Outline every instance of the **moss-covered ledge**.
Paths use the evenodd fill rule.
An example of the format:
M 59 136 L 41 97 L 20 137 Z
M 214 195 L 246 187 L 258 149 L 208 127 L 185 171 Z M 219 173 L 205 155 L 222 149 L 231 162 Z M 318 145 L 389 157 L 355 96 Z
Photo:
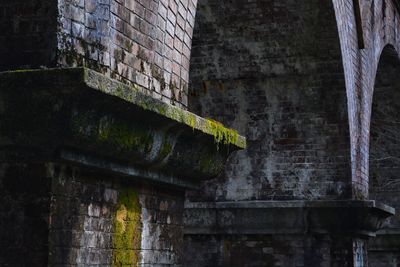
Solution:
M 51 160 L 64 160 L 124 174 L 129 176 L 191 188 L 197 181 L 218 175 L 222 170 L 229 153 L 246 147 L 246 140 L 234 130 L 227 128 L 215 121 L 202 118 L 194 114 L 153 98 L 136 86 L 130 86 L 108 78 L 94 71 L 83 68 L 69 68 L 64 69 L 26 70 L 0 73 L 0 160 L 9 160 L 15 157 L 45 158 Z

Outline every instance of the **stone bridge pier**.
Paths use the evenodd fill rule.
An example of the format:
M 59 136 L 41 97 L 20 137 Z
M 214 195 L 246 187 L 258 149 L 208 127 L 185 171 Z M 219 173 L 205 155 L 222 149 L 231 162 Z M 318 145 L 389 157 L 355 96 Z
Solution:
M 27 266 L 183 266 L 183 216 L 185 189 L 198 187 L 201 180 L 213 177 L 220 173 L 229 154 L 246 146 L 246 140 L 236 132 L 211 119 L 205 119 L 187 111 L 188 74 L 191 38 L 194 21 L 195 4 L 191 1 L 49 0 L 0 1 L 0 103 L 0 266 L 22 267 Z
M 400 264 L 400 220 L 394 209 L 400 208 L 400 87 L 400 6 L 397 0 L 108 0 L 2 0 L 0 7 L 0 266 L 82 266 L 291 267 L 394 267 Z
M 185 208 L 185 242 L 187 266 L 399 266 L 398 216 L 383 220 L 395 212 L 392 207 L 398 207 L 398 96 L 399 7 L 397 1 L 326 0 L 296 1 L 232 1 L 225 3 L 215 0 L 203 0 L 198 3 L 191 58 L 189 108 L 202 116 L 214 118 L 234 128 L 247 137 L 248 148 L 231 156 L 223 174 L 203 183 L 201 191 L 188 191 Z

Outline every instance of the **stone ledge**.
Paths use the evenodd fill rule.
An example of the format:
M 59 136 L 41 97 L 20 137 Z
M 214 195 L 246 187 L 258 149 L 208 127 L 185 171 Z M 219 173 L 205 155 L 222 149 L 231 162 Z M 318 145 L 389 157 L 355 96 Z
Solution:
M 369 251 L 400 251 L 400 229 L 382 229 L 377 232 L 376 237 L 373 238 L 369 241 L 368 248 Z
M 386 218 L 394 214 L 394 209 L 388 206 L 371 201 L 355 201 L 350 200 L 346 201 L 251 201 L 229 202 L 205 203 L 187 203 L 185 206 L 185 234 L 189 235 L 208 234 L 287 234 L 322 233 L 356 234 L 362 236 L 375 236 L 375 232 L 379 229 Z
M 0 114 L 2 121 L 0 128 L 0 160 L 5 161 L 24 158 L 32 160 L 60 160 L 146 179 L 153 182 L 160 182 L 185 187 L 194 187 L 200 180 L 216 176 L 223 170 L 225 162 L 230 153 L 236 150 L 245 148 L 246 140 L 235 131 L 224 127 L 220 123 L 208 120 L 155 99 L 143 93 L 136 86 L 128 86 L 89 69 L 81 68 L 26 70 L 0 73 Z

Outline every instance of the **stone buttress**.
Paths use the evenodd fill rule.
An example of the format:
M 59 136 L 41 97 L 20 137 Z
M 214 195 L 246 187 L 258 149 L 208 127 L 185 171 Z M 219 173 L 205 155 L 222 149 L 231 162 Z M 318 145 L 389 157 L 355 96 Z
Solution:
M 183 216 L 184 190 L 197 188 L 201 180 L 213 177 L 221 172 L 229 153 L 246 147 L 246 140 L 234 130 L 228 129 L 218 122 L 200 117 L 187 111 L 187 88 L 191 38 L 194 21 L 195 1 L 163 1 L 75 0 L 21 1 L 0 2 L 0 18 L 2 29 L 0 38 L 0 138 L 0 266 L 183 266 Z

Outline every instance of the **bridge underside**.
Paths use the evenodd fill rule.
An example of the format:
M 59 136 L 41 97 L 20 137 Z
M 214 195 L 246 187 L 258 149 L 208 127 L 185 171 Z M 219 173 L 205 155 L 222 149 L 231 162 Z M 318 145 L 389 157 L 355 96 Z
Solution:
M 96 266 L 257 267 L 261 266 L 354 267 L 397 266 L 400 261 L 400 218 L 391 207 L 400 208 L 399 158 L 400 64 L 400 19 L 398 2 L 391 0 L 362 1 L 358 0 L 233 0 L 229 1 L 213 0 L 17 0 L 0 2 L 0 71 L 0 100 L 0 266 Z

